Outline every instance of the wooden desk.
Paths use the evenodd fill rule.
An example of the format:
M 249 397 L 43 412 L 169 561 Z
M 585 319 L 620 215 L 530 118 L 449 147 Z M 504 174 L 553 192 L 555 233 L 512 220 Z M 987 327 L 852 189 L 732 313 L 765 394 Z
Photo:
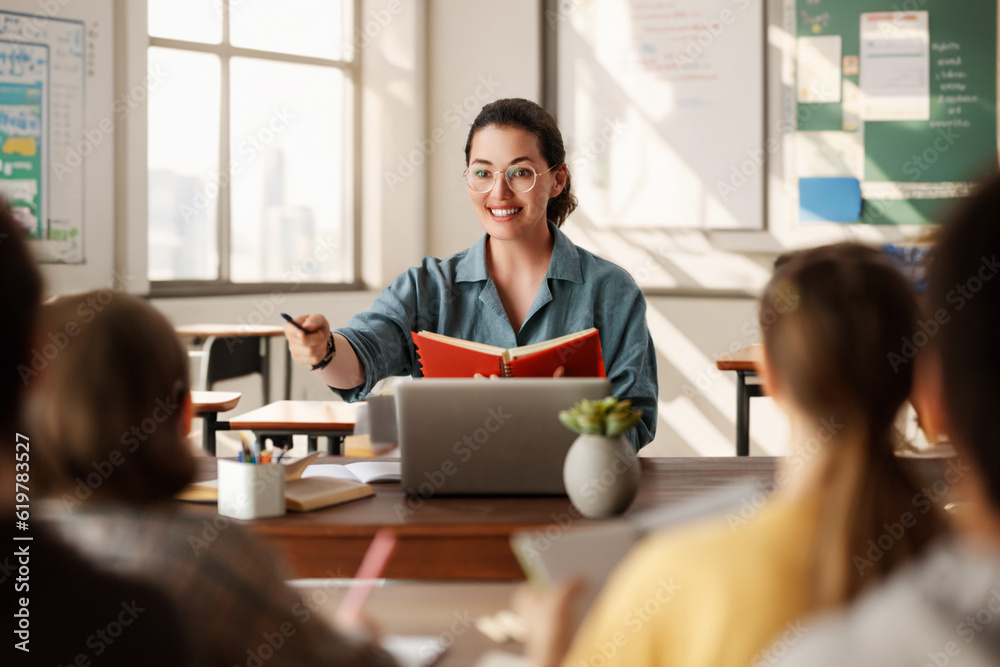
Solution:
M 737 456 L 749 456 L 749 401 L 751 397 L 758 397 L 764 395 L 757 373 L 757 363 L 760 357 L 760 345 L 756 344 L 737 351 L 719 356 L 716 360 L 717 369 L 727 371 L 735 371 L 737 375 L 736 447 Z
M 218 413 L 234 409 L 238 404 L 242 393 L 238 392 L 191 391 L 193 413 L 202 418 L 204 422 L 202 437 L 204 450 L 213 456 L 216 452 L 216 431 L 225 430 L 229 428 L 228 422 L 218 422 Z
M 263 354 L 260 353 L 260 338 L 283 337 L 285 332 L 282 326 L 272 325 L 193 324 L 174 327 L 179 337 L 193 339 L 195 346 L 203 343 L 210 337 L 230 340 L 226 343 L 231 349 L 237 345 L 243 344 L 247 338 L 253 338 L 260 356 L 263 396 L 265 402 L 270 400 L 270 374 L 271 340 L 263 340 Z M 290 398 L 292 362 L 290 352 L 285 345 L 285 376 L 284 399 Z
M 520 654 L 522 646 L 511 643 L 499 646 L 483 635 L 472 623 L 480 617 L 493 615 L 500 610 L 509 608 L 509 600 L 517 584 L 486 582 L 417 582 L 389 580 L 373 590 L 365 605 L 365 616 L 373 621 L 384 635 L 418 635 L 438 637 L 450 647 L 435 667 L 471 667 L 485 653 L 491 650 L 500 650 Z M 332 625 L 337 607 L 348 590 L 345 586 L 330 585 L 304 581 L 295 587 L 302 595 L 305 602 L 314 613 Z
M 326 436 L 328 440 L 328 453 L 341 453 L 343 436 L 352 434 L 356 423 L 359 405 L 336 401 L 278 401 L 233 418 L 229 423 L 230 428 L 236 430 L 253 430 L 258 436 L 258 443 L 263 444 L 264 438 L 271 438 L 278 449 L 284 444 L 291 444 L 291 435 L 304 434 L 308 437 L 308 452 L 314 452 L 317 448 L 317 437 Z
M 352 577 L 376 530 L 386 526 L 397 534 L 397 548 L 384 575 L 389 578 L 445 580 L 520 580 L 525 578 L 509 546 L 510 535 L 518 530 L 541 531 L 600 523 L 580 517 L 566 497 L 455 497 L 423 499 L 407 497 L 399 484 L 376 484 L 374 496 L 310 513 L 289 513 L 286 517 L 240 522 L 269 541 L 284 554 L 296 577 Z M 768 457 L 695 458 L 640 458 L 643 478 L 639 494 L 629 511 L 637 511 L 678 502 L 746 475 L 768 484 L 772 478 L 776 459 Z M 199 459 L 198 480 L 216 478 L 215 459 Z M 183 503 L 183 510 L 216 519 L 215 506 Z M 323 459 L 319 462 L 346 462 L 344 458 Z

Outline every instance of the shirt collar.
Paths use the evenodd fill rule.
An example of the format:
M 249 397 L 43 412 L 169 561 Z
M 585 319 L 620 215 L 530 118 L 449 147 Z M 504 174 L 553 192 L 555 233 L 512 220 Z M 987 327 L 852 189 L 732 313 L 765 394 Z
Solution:
M 549 266 L 546 277 L 582 283 L 583 279 L 579 250 L 561 230 L 549 220 L 548 225 L 554 240 L 552 259 Z M 489 278 L 485 261 L 485 250 L 487 235 L 483 235 L 465 254 L 459 261 L 456 267 L 456 282 L 471 282 L 484 281 Z

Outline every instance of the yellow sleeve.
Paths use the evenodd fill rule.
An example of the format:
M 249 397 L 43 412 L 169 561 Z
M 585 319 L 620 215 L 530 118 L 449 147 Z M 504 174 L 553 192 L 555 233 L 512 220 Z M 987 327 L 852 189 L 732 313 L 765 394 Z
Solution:
M 563 663 L 563 667 L 589 667 L 621 665 L 631 667 L 672 665 L 670 654 L 671 636 L 676 636 L 677 618 L 683 618 L 685 577 L 682 573 L 683 567 L 671 555 L 674 549 L 663 549 L 670 541 L 663 538 L 651 538 L 640 543 L 610 577 L 577 633 Z

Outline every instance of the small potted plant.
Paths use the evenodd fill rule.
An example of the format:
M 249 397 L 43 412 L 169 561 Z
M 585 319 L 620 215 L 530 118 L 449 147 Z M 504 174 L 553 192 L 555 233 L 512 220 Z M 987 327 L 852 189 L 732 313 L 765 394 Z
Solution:
M 640 468 L 632 443 L 623 435 L 639 421 L 642 411 L 631 407 L 631 401 L 609 397 L 599 400 L 582 400 L 570 409 L 561 411 L 559 415 L 560 420 L 567 428 L 580 434 L 569 449 L 564 463 L 563 478 L 569 498 L 585 517 L 600 518 L 622 513 L 629 505 L 639 490 Z

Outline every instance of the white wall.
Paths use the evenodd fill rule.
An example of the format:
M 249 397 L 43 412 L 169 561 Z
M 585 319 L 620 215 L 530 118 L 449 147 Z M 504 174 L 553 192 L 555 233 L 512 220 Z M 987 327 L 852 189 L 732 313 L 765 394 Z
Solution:
M 483 233 L 470 205 L 467 187 L 461 177 L 464 167 L 464 148 L 469 128 L 484 103 L 507 97 L 521 97 L 541 102 L 541 0 L 506 0 L 501 4 L 479 0 L 428 0 L 428 135 L 437 146 L 428 161 L 429 171 L 435 175 L 428 192 L 428 248 L 432 255 L 446 257 L 473 244 Z

